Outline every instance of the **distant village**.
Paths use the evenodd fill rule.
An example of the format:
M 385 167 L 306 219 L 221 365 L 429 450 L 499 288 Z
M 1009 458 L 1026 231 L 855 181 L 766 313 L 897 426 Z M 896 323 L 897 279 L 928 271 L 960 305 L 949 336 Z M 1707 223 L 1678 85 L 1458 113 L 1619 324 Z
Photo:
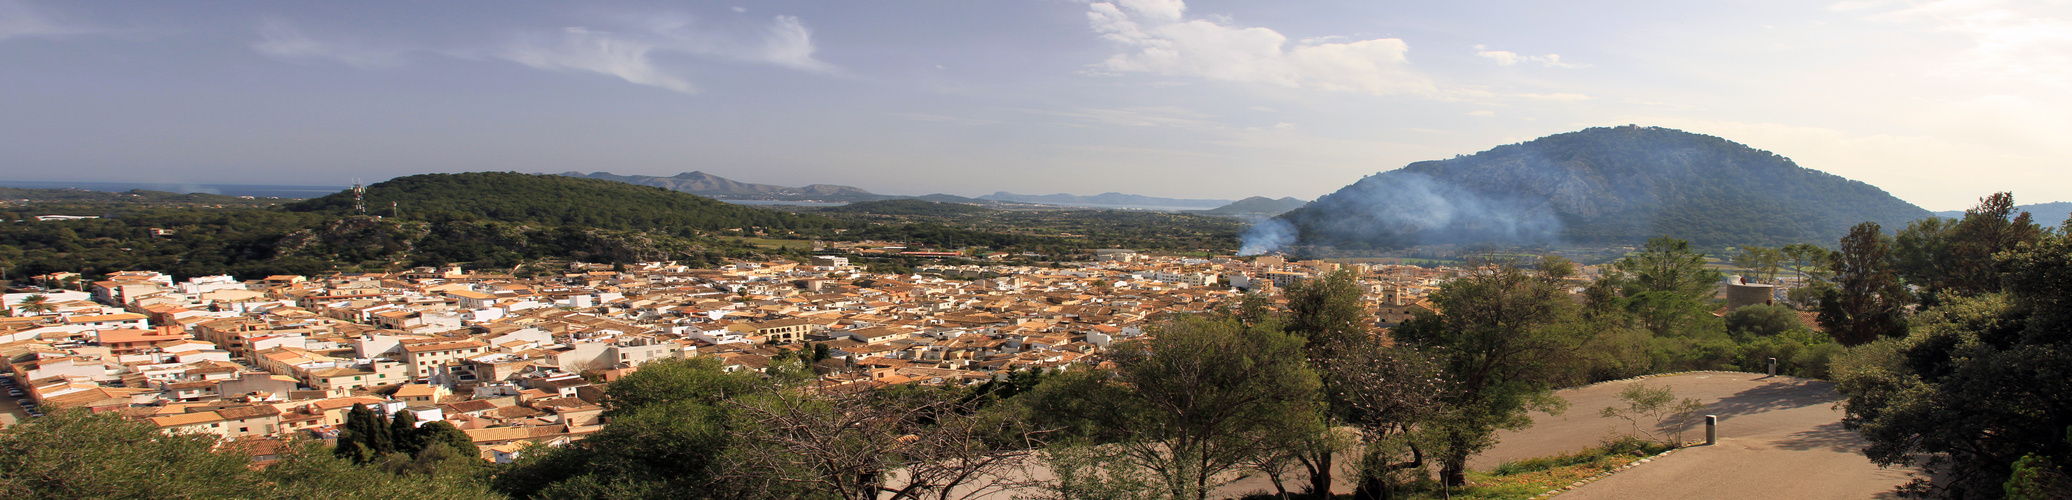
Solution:
M 153 272 L 118 272 L 87 284 L 70 272 L 35 277 L 48 288 L 4 295 L 8 317 L 0 318 L 0 353 L 7 361 L 0 427 L 66 407 L 120 413 L 176 433 L 206 433 L 249 443 L 256 462 L 284 439 L 333 439 L 355 404 L 456 425 L 474 441 L 486 461 L 509 462 L 528 444 L 560 445 L 600 430 L 602 387 L 659 359 L 713 357 L 729 371 L 766 371 L 787 360 L 809 364 L 820 388 L 977 384 L 1017 371 L 1095 362 L 1110 344 L 1136 336 L 1165 315 L 1217 310 L 1249 292 L 1275 297 L 1282 288 L 1342 267 L 1331 262 L 1159 256 L 1103 249 L 1094 261 L 1049 267 L 935 265 L 911 274 L 868 274 L 841 255 L 813 256 L 809 262 L 736 262 L 709 270 L 662 262 L 632 265 L 572 264 L 561 274 L 523 278 L 450 266 L 395 273 L 346 273 L 327 276 L 275 276 L 241 282 L 228 276 L 175 277 Z M 1349 264 L 1359 274 L 1368 304 L 1384 328 L 1431 307 L 1424 295 L 1455 273 L 1451 268 Z M 887 251 L 859 246 L 851 254 Z

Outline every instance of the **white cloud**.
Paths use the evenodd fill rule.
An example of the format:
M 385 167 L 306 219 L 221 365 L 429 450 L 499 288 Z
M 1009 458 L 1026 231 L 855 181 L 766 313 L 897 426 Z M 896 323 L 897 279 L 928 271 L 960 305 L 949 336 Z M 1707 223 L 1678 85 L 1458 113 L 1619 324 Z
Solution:
M 1914 5 L 1872 16 L 1872 20 L 1930 25 L 1933 30 L 1962 35 L 1972 40 L 1972 46 L 1956 59 L 1949 61 L 1943 76 L 1969 79 L 1976 78 L 1994 81 L 2024 81 L 2072 89 L 2072 17 L 2067 17 L 2062 9 L 2037 8 L 2039 4 L 2049 4 L 2054 2 L 2012 4 L 1989 0 L 1942 0 Z
M 1523 62 L 1539 64 L 1546 67 L 1569 68 L 1576 68 L 1587 67 L 1587 65 L 1568 63 L 1562 62 L 1560 54 L 1530 55 L 1521 55 L 1513 52 L 1500 50 L 1488 50 L 1484 45 L 1475 45 L 1475 55 L 1495 61 L 1498 65 L 1509 66 Z
M 809 71 L 826 72 L 834 70 L 833 66 L 814 58 L 815 47 L 811 37 L 811 31 L 807 28 L 794 16 L 778 16 L 764 38 L 764 44 L 760 49 L 748 54 L 747 59 Z
M 1496 115 L 1495 111 L 1489 110 L 1477 110 L 1466 113 L 1471 116 L 1484 117 L 1492 117 Z
M 1185 6 L 1180 0 L 1123 0 L 1090 3 L 1088 17 L 1092 26 L 1102 37 L 1125 47 L 1130 51 L 1113 55 L 1097 67 L 1112 73 L 1144 73 L 1205 78 L 1211 80 L 1267 84 L 1298 88 L 1371 93 L 1379 95 L 1432 93 L 1434 86 L 1429 79 L 1408 67 L 1407 46 L 1401 39 L 1389 38 L 1336 43 L 1313 39 L 1291 44 L 1287 37 L 1269 28 L 1231 26 L 1211 20 L 1185 18 Z
M 373 69 L 400 66 L 404 61 L 402 50 L 369 48 L 355 43 L 332 41 L 320 41 L 313 39 L 291 24 L 280 20 L 267 20 L 258 30 L 261 40 L 252 44 L 251 48 L 255 51 L 268 56 L 287 60 L 328 59 L 362 69 Z
M 666 17 L 650 19 L 643 26 L 623 32 L 596 30 L 583 27 L 565 28 L 558 39 L 549 41 L 537 36 L 506 46 L 499 57 L 539 69 L 558 71 L 586 71 L 615 76 L 632 83 L 653 86 L 686 93 L 695 92 L 694 86 L 684 78 L 656 64 L 652 55 L 658 53 L 675 53 L 773 65 L 814 72 L 835 72 L 834 66 L 814 58 L 815 47 L 809 30 L 795 16 L 776 16 L 757 41 L 748 43 L 691 28 L 691 22 Z
M 652 86 L 688 93 L 695 90 L 688 81 L 657 68 L 648 55 L 656 48 L 652 43 L 618 37 L 609 32 L 601 32 L 579 27 L 564 28 L 562 38 L 556 44 L 520 43 L 508 48 L 501 56 L 506 59 L 538 69 L 561 71 L 588 71 L 615 76 L 632 83 Z
M 19 37 L 53 37 L 97 33 L 100 29 L 88 26 L 64 22 L 26 3 L 15 0 L 0 0 L 0 40 Z

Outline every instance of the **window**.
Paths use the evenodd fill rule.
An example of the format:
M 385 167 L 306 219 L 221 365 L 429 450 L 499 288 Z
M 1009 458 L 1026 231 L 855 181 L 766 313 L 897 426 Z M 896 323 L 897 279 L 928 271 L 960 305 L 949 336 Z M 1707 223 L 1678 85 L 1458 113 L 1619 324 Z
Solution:
M 249 428 L 247 427 L 240 427 L 238 432 L 242 433 L 249 432 Z

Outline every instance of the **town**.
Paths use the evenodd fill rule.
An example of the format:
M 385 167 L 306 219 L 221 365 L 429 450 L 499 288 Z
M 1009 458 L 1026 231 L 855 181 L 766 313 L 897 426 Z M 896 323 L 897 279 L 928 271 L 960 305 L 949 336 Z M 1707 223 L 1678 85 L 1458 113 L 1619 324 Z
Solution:
M 0 319 L 0 352 L 8 362 L 6 425 L 68 407 L 120 413 L 175 433 L 204 433 L 247 443 L 257 463 L 285 439 L 335 439 L 355 404 L 414 416 L 418 423 L 445 421 L 464 431 L 487 461 L 511 462 L 529 445 L 560 446 L 601 429 L 603 386 L 657 359 L 715 357 L 727 371 L 769 372 L 782 363 L 809 363 L 819 388 L 870 388 L 904 384 L 972 386 L 1019 370 L 1050 369 L 1093 360 L 1111 343 L 1136 336 L 1166 315 L 1207 311 L 1233 304 L 1247 291 L 1270 296 L 1290 284 L 1342 268 L 1332 262 L 1162 256 L 1117 249 L 1099 251 L 1094 262 L 1039 266 L 932 265 L 899 275 L 867 273 L 841 255 L 817 255 L 809 261 L 735 262 L 709 270 L 661 262 L 623 265 L 573 263 L 563 274 L 525 278 L 452 266 L 415 268 L 407 272 L 288 276 L 239 281 L 229 276 L 176 277 L 149 271 L 116 272 L 90 283 L 71 272 L 33 277 L 51 288 L 5 294 L 8 317 Z M 1348 264 L 1360 277 L 1367 305 L 1383 327 L 1431 309 L 1422 297 L 1455 271 L 1442 267 Z M 852 254 L 886 251 L 859 245 Z

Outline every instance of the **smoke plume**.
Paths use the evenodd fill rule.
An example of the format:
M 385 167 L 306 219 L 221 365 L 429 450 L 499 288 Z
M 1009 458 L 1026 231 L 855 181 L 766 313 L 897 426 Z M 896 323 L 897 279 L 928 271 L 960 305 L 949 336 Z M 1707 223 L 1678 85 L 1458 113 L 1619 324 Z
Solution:
M 1267 252 L 1295 243 L 1295 234 L 1311 238 L 1300 243 L 1335 247 L 1342 250 L 1392 249 L 1427 244 L 1479 243 L 1528 244 L 1556 242 L 1564 226 L 1546 199 L 1511 193 L 1490 193 L 1407 169 L 1373 175 L 1274 221 L 1281 225 L 1257 224 L 1245 234 L 1244 247 L 1247 251 Z
M 1293 225 L 1279 218 L 1255 220 L 1251 226 L 1240 236 L 1242 244 L 1237 255 L 1244 256 L 1259 255 L 1282 248 L 1295 242 L 1299 233 Z

